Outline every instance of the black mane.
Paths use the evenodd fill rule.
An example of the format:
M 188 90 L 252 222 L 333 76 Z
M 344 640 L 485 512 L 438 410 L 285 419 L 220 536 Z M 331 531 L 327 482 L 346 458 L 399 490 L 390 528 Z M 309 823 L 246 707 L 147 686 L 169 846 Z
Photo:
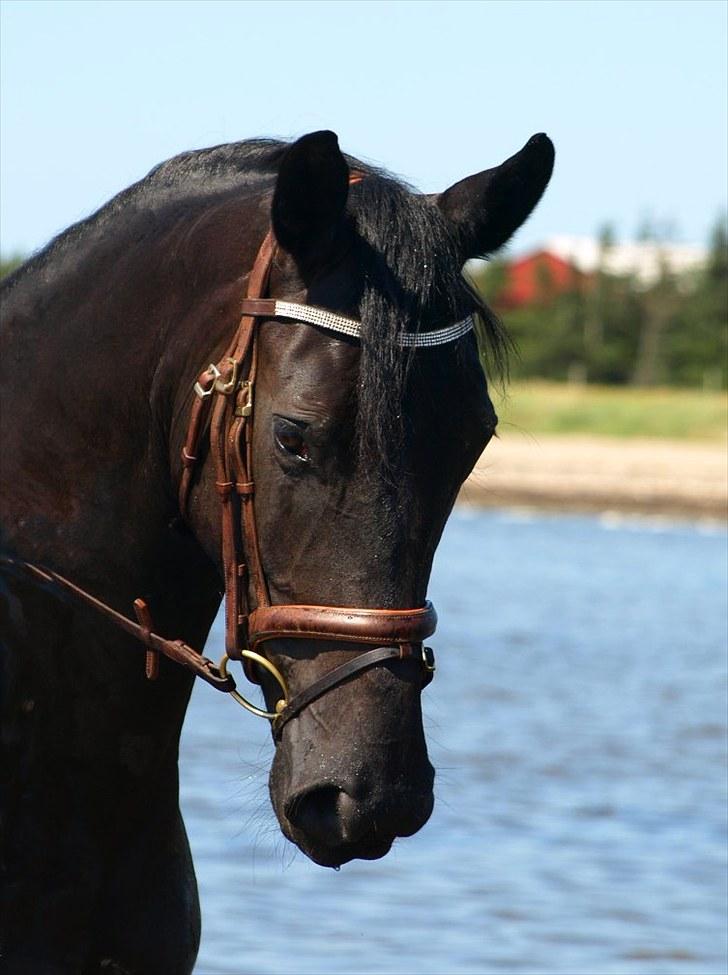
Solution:
M 398 339 L 401 331 L 427 331 L 445 327 L 473 314 L 476 320 L 476 335 L 484 371 L 487 363 L 499 378 L 506 376 L 509 340 L 496 316 L 464 278 L 454 236 L 440 210 L 430 200 L 379 170 L 366 170 L 370 176 L 352 188 L 352 209 L 360 241 L 359 253 L 365 284 L 359 315 L 362 325 L 362 353 L 358 398 L 358 423 L 361 448 L 366 455 L 380 457 L 386 465 L 398 455 L 404 431 L 402 424 L 402 401 L 411 364 L 419 357 L 429 356 L 431 373 L 452 368 L 449 346 L 421 352 L 401 348 Z M 363 167 L 357 161 L 347 160 L 358 169 Z

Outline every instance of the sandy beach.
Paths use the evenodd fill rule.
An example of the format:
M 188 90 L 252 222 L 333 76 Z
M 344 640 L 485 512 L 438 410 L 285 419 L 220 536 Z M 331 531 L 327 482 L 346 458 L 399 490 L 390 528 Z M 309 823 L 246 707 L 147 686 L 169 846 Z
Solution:
M 727 519 L 728 515 L 728 454 L 723 444 L 649 439 L 616 439 L 582 436 L 526 436 L 522 434 L 508 433 L 490 443 L 461 492 L 460 502 L 492 506 L 524 506 L 594 511 L 613 511 L 686 517 Z

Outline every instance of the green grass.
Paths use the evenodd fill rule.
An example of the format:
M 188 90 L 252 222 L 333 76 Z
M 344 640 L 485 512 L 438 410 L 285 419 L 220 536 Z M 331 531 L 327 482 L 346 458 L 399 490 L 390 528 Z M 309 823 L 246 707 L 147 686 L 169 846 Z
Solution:
M 679 389 L 640 389 L 621 387 L 581 386 L 538 381 L 522 381 L 508 386 L 505 399 L 495 392 L 494 400 L 500 420 L 499 431 L 502 435 L 513 429 L 536 434 L 576 434 L 617 437 L 669 438 L 683 440 L 725 442 L 728 438 L 728 395 L 722 392 Z

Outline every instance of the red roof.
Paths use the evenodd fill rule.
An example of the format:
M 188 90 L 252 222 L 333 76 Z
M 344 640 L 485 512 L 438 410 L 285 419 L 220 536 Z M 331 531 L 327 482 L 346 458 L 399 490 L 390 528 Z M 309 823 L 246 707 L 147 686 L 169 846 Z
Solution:
M 564 292 L 579 289 L 590 277 L 579 271 L 571 264 L 546 250 L 542 250 L 506 265 L 504 285 L 493 302 L 496 308 L 503 309 L 513 308 L 536 303 L 543 304 Z

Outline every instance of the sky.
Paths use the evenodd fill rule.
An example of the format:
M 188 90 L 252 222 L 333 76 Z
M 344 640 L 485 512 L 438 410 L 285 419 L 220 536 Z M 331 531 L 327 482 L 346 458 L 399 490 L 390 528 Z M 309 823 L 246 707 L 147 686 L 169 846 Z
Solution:
M 727 203 L 728 83 L 728 5 L 721 0 L 470 2 L 352 2 L 235 2 L 2 0 L 0 29 L 0 248 L 3 255 L 32 252 L 165 159 L 181 151 L 258 136 L 294 137 L 323 127 L 337 131 L 343 150 L 397 173 L 423 192 L 439 192 L 463 177 L 502 162 L 539 130 L 551 135 L 557 150 L 555 174 L 542 203 L 510 247 L 520 253 L 555 234 L 593 234 L 609 222 L 620 239 L 630 239 L 649 220 L 675 241 L 703 243 Z

